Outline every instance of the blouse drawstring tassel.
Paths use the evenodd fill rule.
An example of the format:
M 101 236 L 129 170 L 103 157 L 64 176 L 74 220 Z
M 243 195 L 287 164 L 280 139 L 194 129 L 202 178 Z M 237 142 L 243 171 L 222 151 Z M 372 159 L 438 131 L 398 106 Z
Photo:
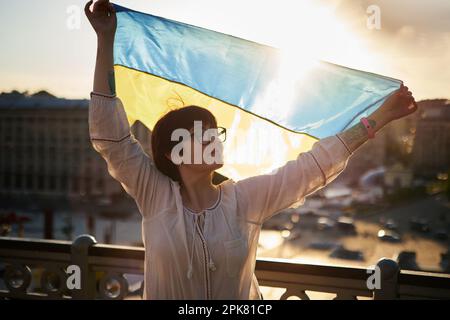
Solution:
M 197 218 L 194 214 L 194 221 L 192 231 L 192 244 L 190 258 L 189 265 L 187 273 L 187 278 L 190 279 L 192 278 L 193 270 L 193 256 L 195 245 L 195 237 L 194 239 L 195 234 L 196 218 Z
M 198 216 L 197 215 L 193 215 L 193 219 L 194 221 L 192 231 L 192 241 L 190 257 L 188 269 L 187 274 L 187 278 L 190 279 L 192 278 L 193 270 L 193 257 L 195 245 L 195 237 L 194 239 L 195 233 L 195 229 L 197 224 L 197 220 Z M 209 258 L 208 265 L 208 269 L 212 271 L 214 271 L 217 269 L 213 260 L 212 259 L 208 246 L 206 243 L 206 248 Z
M 217 270 L 216 269 L 216 267 L 211 257 L 210 256 L 209 265 L 208 263 L 208 268 L 213 271 Z

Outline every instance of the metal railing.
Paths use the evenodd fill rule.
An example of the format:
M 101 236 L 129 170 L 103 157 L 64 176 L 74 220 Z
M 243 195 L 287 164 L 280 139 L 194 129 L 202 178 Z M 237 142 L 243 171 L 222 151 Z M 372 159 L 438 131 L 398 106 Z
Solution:
M 144 248 L 98 244 L 93 236 L 81 235 L 74 242 L 62 241 L 26 239 L 20 238 L 0 238 L 0 299 L 125 299 L 140 298 L 142 294 L 142 284 L 144 268 Z M 381 259 L 376 266 L 380 272 L 380 289 L 369 290 L 367 280 L 371 275 L 367 269 L 361 268 L 298 264 L 279 259 L 257 259 L 255 273 L 260 286 L 286 289 L 279 299 L 294 297 L 302 299 L 310 299 L 310 291 L 330 294 L 335 299 L 450 299 L 450 275 L 415 271 L 400 270 L 396 262 L 389 259 Z M 70 265 L 79 268 L 79 281 L 70 277 L 78 271 L 70 269 Z

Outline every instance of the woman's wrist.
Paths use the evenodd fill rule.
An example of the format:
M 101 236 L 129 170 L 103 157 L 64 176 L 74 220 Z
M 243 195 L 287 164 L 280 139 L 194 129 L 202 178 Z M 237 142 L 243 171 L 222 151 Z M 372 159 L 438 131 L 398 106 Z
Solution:
M 390 122 L 384 114 L 378 109 L 378 110 L 374 112 L 370 115 L 367 118 L 370 125 L 374 128 L 375 132 L 377 132 L 387 124 Z
M 344 131 L 339 134 L 338 138 L 340 138 L 345 146 L 349 152 L 351 154 L 360 147 L 363 143 L 367 141 L 369 137 L 367 129 L 363 123 L 359 122 L 352 127 Z M 378 109 L 378 110 L 373 113 L 367 117 L 368 122 L 375 132 L 379 131 L 382 128 L 386 125 L 389 121 L 384 113 Z
M 100 45 L 110 45 L 114 43 L 114 39 L 115 35 L 114 33 L 112 34 L 98 34 L 97 37 L 97 43 Z

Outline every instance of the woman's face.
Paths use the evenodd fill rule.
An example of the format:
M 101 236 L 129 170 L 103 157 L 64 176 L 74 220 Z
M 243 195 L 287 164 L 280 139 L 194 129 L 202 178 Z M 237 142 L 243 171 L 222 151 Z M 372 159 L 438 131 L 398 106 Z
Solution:
M 218 128 L 213 125 L 199 121 L 195 121 L 193 127 L 187 132 L 183 136 L 181 144 L 175 147 L 172 152 L 177 153 L 182 156 L 182 163 L 178 165 L 185 170 L 200 172 L 211 172 L 223 166 L 223 141 L 225 138 L 226 133 L 224 128 Z

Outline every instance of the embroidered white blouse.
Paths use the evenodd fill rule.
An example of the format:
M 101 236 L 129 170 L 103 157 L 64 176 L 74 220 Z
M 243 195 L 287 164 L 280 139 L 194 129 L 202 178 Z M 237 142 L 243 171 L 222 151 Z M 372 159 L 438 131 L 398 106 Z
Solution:
M 302 153 L 272 173 L 252 177 L 238 181 L 228 180 L 220 184 L 220 193 L 215 205 L 205 210 L 202 217 L 183 206 L 179 184 L 160 172 L 154 165 L 150 155 L 146 154 L 131 132 L 122 103 L 119 98 L 90 93 L 89 122 L 90 137 L 94 148 L 106 161 L 109 173 L 120 183 L 128 194 L 134 198 L 142 216 L 142 234 L 145 251 L 144 299 L 261 299 L 258 283 L 254 274 L 257 246 L 262 224 L 279 211 L 305 203 L 305 197 L 334 180 L 345 168 L 351 154 L 340 139 L 334 135 L 317 141 L 309 152 Z

